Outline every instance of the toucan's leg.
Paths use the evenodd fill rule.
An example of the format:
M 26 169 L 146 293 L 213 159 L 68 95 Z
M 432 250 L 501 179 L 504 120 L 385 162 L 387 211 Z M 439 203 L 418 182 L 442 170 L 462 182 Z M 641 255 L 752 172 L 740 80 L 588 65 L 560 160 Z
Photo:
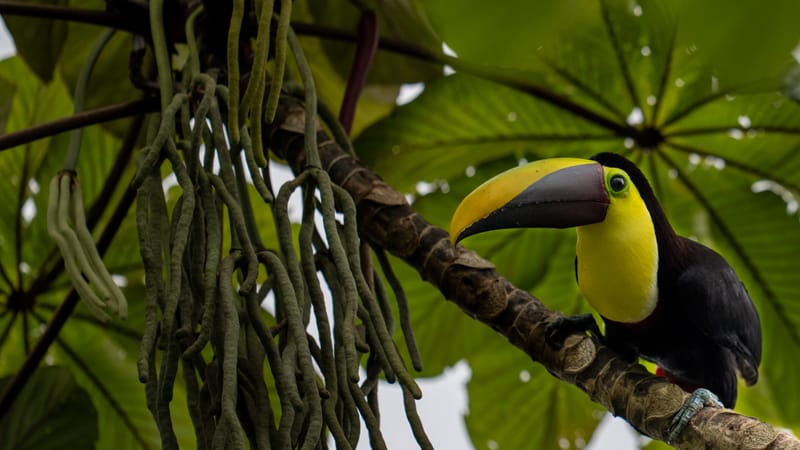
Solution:
M 708 390 L 703 388 L 699 388 L 694 391 L 689 398 L 683 405 L 673 418 L 670 425 L 668 443 L 672 443 L 680 434 L 693 416 L 701 409 L 706 406 L 711 406 L 720 408 L 724 407 L 715 394 Z
M 564 317 L 560 317 L 547 325 L 545 333 L 546 342 L 550 345 L 556 348 L 561 348 L 567 336 L 580 332 L 589 332 L 597 337 L 602 339 L 602 335 L 596 321 L 591 313 L 585 313 Z

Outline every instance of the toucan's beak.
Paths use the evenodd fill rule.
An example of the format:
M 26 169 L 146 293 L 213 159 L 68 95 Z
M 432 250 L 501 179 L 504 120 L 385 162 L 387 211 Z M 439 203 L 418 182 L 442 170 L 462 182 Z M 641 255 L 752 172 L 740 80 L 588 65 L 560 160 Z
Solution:
M 512 228 L 566 228 L 597 223 L 604 220 L 609 202 L 609 196 L 605 184 L 603 167 L 595 161 L 570 158 L 552 158 L 533 162 L 504 172 L 487 181 L 467 196 L 458 207 L 451 221 L 450 237 L 453 244 L 471 235 L 490 230 Z

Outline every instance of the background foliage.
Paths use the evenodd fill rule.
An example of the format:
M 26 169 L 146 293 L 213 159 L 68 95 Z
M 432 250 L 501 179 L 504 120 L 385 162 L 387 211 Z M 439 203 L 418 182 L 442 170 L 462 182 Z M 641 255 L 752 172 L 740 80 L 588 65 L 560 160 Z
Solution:
M 372 5 L 379 14 L 384 37 L 410 44 L 399 51 L 380 51 L 357 113 L 354 144 L 360 158 L 396 188 L 413 196 L 415 208 L 434 224 L 446 227 L 457 202 L 484 179 L 521 161 L 561 155 L 587 157 L 602 150 L 623 153 L 641 165 L 677 230 L 717 249 L 731 261 L 757 304 L 764 330 L 764 356 L 758 386 L 740 391 L 739 411 L 796 431 L 800 430 L 800 360 L 800 304 L 797 199 L 800 187 L 800 110 L 793 97 L 792 54 L 800 39 L 792 20 L 800 14 L 800 3 L 780 0 L 757 6 L 747 2 L 568 1 L 548 2 L 506 1 L 501 9 L 489 2 L 444 0 L 413 1 L 385 0 Z M 559 382 L 520 353 L 446 302 L 412 270 L 395 264 L 411 302 L 412 320 L 424 359 L 423 376 L 433 376 L 463 358 L 471 365 L 469 430 L 476 448 L 558 448 L 566 442 L 578 447 L 588 441 L 603 411 L 573 387 Z M 142 274 L 132 216 L 120 228 L 105 259 L 111 271 L 124 277 L 131 310 L 128 321 L 101 326 L 81 306 L 62 332 L 47 361 L 59 368 L 39 372 L 29 386 L 67 390 L 87 408 L 69 408 L 72 420 L 94 424 L 98 448 L 157 448 L 157 435 L 133 369 L 143 322 Z M 66 133 L 2 152 L 0 163 L 0 374 L 12 375 L 67 291 L 68 281 L 60 273 L 54 245 L 47 239 L 43 217 L 46 194 L 41 187 L 57 172 L 67 141 Z M 8 133 L 72 114 L 71 88 L 98 27 L 39 19 L 4 17 L 15 39 L 19 55 L 0 62 L 0 132 Z M 573 281 L 574 237 L 570 231 L 498 232 L 465 243 L 495 263 L 501 273 L 554 308 L 570 314 L 587 309 Z M 133 169 L 129 161 L 121 177 L 108 179 L 129 120 L 86 129 L 80 172 L 88 207 L 108 183 L 117 187 L 95 229 L 102 230 Z M 322 100 L 335 110 L 340 102 L 354 47 L 348 41 L 303 37 Z M 119 32 L 112 46 L 103 53 L 92 85 L 89 107 L 137 99 L 126 70 L 131 37 Z M 345 1 L 312 0 L 296 4 L 295 21 L 353 31 L 358 11 Z M 403 83 L 425 82 L 423 94 L 407 105 L 395 106 L 394 97 Z M 191 449 L 193 437 L 185 410 L 173 414 L 183 444 Z M 104 7 L 102 2 L 51 1 L 60 5 Z M 48 424 L 66 420 L 64 411 L 52 406 Z M 417 48 L 435 54 L 435 64 L 412 55 Z M 438 54 L 443 42 L 459 56 L 456 60 Z M 451 65 L 456 74 L 444 76 L 441 63 Z

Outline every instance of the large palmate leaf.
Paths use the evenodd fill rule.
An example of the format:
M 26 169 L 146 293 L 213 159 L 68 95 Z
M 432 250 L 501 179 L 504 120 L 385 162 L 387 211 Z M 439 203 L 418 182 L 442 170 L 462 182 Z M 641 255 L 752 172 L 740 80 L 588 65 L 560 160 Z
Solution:
M 57 366 L 44 367 L 34 374 L 28 384 L 21 393 L 18 402 L 0 423 L 0 434 L 3 438 L 0 442 L 0 449 L 31 450 L 87 449 L 94 447 L 98 435 L 97 412 L 88 393 L 75 380 L 68 368 Z M 0 390 L 10 381 L 10 377 L 0 378 Z
M 103 412 L 97 422 L 101 431 L 96 448 L 113 448 L 128 449 L 159 448 L 161 443 L 157 427 L 144 400 L 144 391 L 135 369 L 139 350 L 140 331 L 143 327 L 144 309 L 144 288 L 137 282 L 135 288 L 127 288 L 125 292 L 132 304 L 130 323 L 110 327 L 102 326 L 90 317 L 82 314 L 73 317 L 74 326 L 66 326 L 54 346 L 53 355 L 60 364 L 71 366 L 80 384 L 89 391 L 98 410 Z M 172 422 L 183 448 L 195 447 L 193 428 L 186 412 L 186 395 L 183 387 L 175 388 L 173 401 L 176 406 L 172 412 Z
M 67 35 L 67 23 L 62 21 L 55 22 L 47 19 L 11 16 L 4 19 L 6 24 L 13 35 L 17 50 L 36 76 L 45 82 L 51 81 L 54 75 L 55 67 L 65 46 L 65 39 Z M 67 6 L 69 0 L 32 0 L 28 3 L 36 3 L 53 6 Z
M 101 54 L 93 71 L 91 81 L 92 87 L 87 93 L 85 109 L 92 109 L 138 99 L 142 95 L 131 85 L 128 65 L 131 49 L 131 36 L 118 31 Z M 71 49 L 69 57 L 61 58 L 59 65 L 60 72 L 71 92 L 95 39 L 104 31 L 95 27 L 79 24 L 70 24 L 66 42 L 67 48 Z M 123 136 L 129 124 L 129 120 L 119 120 L 103 125 L 119 136 Z
M 16 87 L 11 81 L 8 81 L 0 77 L 0 98 L 4 99 L 0 103 L 0 133 L 4 132 L 6 123 L 8 119 L 14 94 Z
M 800 241 L 796 199 L 800 192 L 800 107 L 779 91 L 800 34 L 794 22 L 800 10 L 796 0 L 777 0 L 766 6 L 752 6 L 752 2 L 623 0 L 529 2 L 513 0 L 501 4 L 475 0 L 399 0 L 351 2 L 327 0 L 296 3 L 293 20 L 351 31 L 359 18 L 358 4 L 378 11 L 384 37 L 402 40 L 418 49 L 436 50 L 446 42 L 465 64 L 452 63 L 458 73 L 442 78 L 441 66 L 380 50 L 359 105 L 353 135 L 395 110 L 393 114 L 365 131 L 356 144 L 359 156 L 396 188 L 413 195 L 415 208 L 434 224 L 445 227 L 462 196 L 492 175 L 527 160 L 565 155 L 586 157 L 601 151 L 617 151 L 635 160 L 647 174 L 676 229 L 717 249 L 731 261 L 755 300 L 764 326 L 764 356 L 758 386 L 742 389 L 737 410 L 800 431 L 800 368 L 793 355 L 800 350 L 800 319 L 797 245 Z M 411 319 L 424 360 L 423 376 L 434 375 L 461 359 L 468 359 L 473 375 L 469 387 L 472 413 L 465 419 L 476 448 L 580 448 L 590 439 L 602 411 L 575 388 L 556 380 L 493 332 L 448 303 L 414 271 L 402 265 L 396 269 L 411 304 Z M 76 404 L 86 405 L 86 444 L 76 440 L 73 447 L 157 448 L 161 445 L 134 367 L 143 320 L 142 272 L 133 220 L 128 214 L 104 259 L 125 284 L 131 311 L 127 322 L 100 323 L 80 305 L 50 350 L 48 361 L 60 364 L 58 377 L 30 381 L 32 386 L 75 377 Z M 0 163 L 0 255 L 0 374 L 13 374 L 70 287 L 43 221 L 49 180 L 60 169 L 69 136 L 62 134 L 2 152 Z M 8 21 L 22 56 L 0 62 L 0 132 L 11 132 L 72 114 L 73 83 L 99 28 L 91 25 L 13 17 Z M 534 294 L 550 307 L 568 314 L 587 311 L 574 280 L 574 235 L 572 231 L 514 230 L 473 237 L 463 243 L 492 261 L 515 285 Z M 97 202 L 103 210 L 94 229 L 97 236 L 120 201 L 134 164 L 118 154 L 125 123 L 109 128 L 87 128 L 78 173 L 88 208 Z M 335 112 L 340 104 L 355 44 L 305 36 L 301 39 L 315 76 L 320 99 Z M 128 101 L 138 96 L 127 75 L 131 35 L 118 33 L 100 59 L 89 94 L 88 108 Z M 182 386 L 176 388 L 172 420 L 183 448 L 195 447 Z M 426 81 L 424 94 L 411 104 L 394 109 L 400 83 Z M 46 0 L 50 4 L 102 9 L 104 1 Z M 267 247 L 274 247 L 275 240 L 260 207 L 257 222 Z M 98 198 L 106 186 L 118 186 L 108 197 Z M 127 168 L 110 178 L 117 161 Z
M 61 169 L 69 138 L 66 133 L 5 151 L 0 159 L 0 193 L 4 201 L 0 203 L 0 214 L 15 219 L 2 221 L 0 228 L 0 265 L 4 274 L 0 281 L 1 309 L 0 314 L 0 373 L 15 374 L 33 344 L 69 290 L 70 284 L 63 272 L 59 254 L 47 233 L 45 220 L 50 179 Z M 144 325 L 143 278 L 134 223 L 129 219 L 118 230 L 105 259 L 110 271 L 124 281 L 130 311 L 128 320 L 102 324 L 80 303 L 49 352 L 48 359 L 70 368 L 78 384 L 89 396 L 98 413 L 91 424 L 98 429 L 97 448 L 157 448 L 160 444 L 157 431 L 145 401 L 144 388 L 138 380 L 136 365 L 140 335 Z M 120 154 L 120 140 L 98 126 L 84 129 L 82 151 L 77 170 L 87 211 L 91 211 L 96 199 L 105 188 L 117 187 L 104 201 L 95 229 L 100 230 L 106 225 L 109 215 L 120 203 L 125 185 L 132 175 L 131 155 Z M 15 85 L 7 129 L 11 131 L 71 114 L 72 105 L 68 89 L 57 75 L 52 83 L 41 84 L 16 56 L 0 63 L 0 73 Z M 190 448 L 194 443 L 189 418 L 184 408 L 176 408 L 173 421 L 182 443 Z M 117 174 L 117 179 L 108 180 L 112 167 L 122 157 L 128 168 Z M 175 402 L 185 404 L 185 395 L 180 387 L 176 389 Z
M 27 64 L 36 76 L 47 83 L 57 76 L 62 77 L 71 95 L 79 73 L 96 38 L 103 32 L 103 28 L 83 23 L 10 15 L 4 18 L 15 40 L 17 53 Z M 101 54 L 93 71 L 91 87 L 87 90 L 85 109 L 91 109 L 137 99 L 140 95 L 131 82 L 128 64 L 132 48 L 132 35 L 118 31 Z M 29 0 L 24 3 L 40 3 L 56 7 L 70 7 L 102 11 L 105 7 L 105 2 L 97 0 Z M 125 132 L 127 120 L 120 120 L 104 125 L 120 136 Z M 0 124 L 2 124 L 2 104 L 0 104 Z
M 469 74 L 475 66 L 453 64 L 460 73 L 427 84 L 421 96 L 364 132 L 355 144 L 360 156 L 393 185 L 409 193 L 428 194 L 416 199 L 415 208 L 437 225 L 445 227 L 459 200 L 477 184 L 521 161 L 557 156 L 586 157 L 605 150 L 627 155 L 645 171 L 678 233 L 697 239 L 718 250 L 731 262 L 748 288 L 759 310 L 764 334 L 764 354 L 758 386 L 740 389 L 739 410 L 796 430 L 800 429 L 800 385 L 796 358 L 786 357 L 800 352 L 800 320 L 798 283 L 800 230 L 795 199 L 800 193 L 800 107 L 781 92 L 783 77 L 800 32 L 764 29 L 763 22 L 795 13 L 796 3 L 781 3 L 768 11 L 740 5 L 725 11 L 727 35 L 703 29 L 698 18 L 710 11 L 692 2 L 676 2 L 669 7 L 653 2 L 600 1 L 587 6 L 568 21 L 570 2 L 529 4 L 521 2 L 505 11 L 472 1 L 457 20 L 447 12 L 453 2 L 438 0 L 425 4 L 435 30 L 464 60 L 484 62 L 479 78 Z M 554 308 L 570 314 L 583 309 L 573 275 L 574 242 L 571 233 L 536 230 L 495 233 L 469 239 L 463 243 L 494 262 L 501 273 Z M 515 360 L 488 341 L 489 353 L 471 347 L 465 356 L 481 383 L 470 384 L 471 412 L 467 422 L 478 449 L 490 440 L 503 448 L 531 448 L 519 438 L 520 428 L 486 424 L 480 418 L 513 416 L 500 399 L 518 398 L 520 385 L 510 382 L 523 368 L 505 362 Z M 578 428 L 589 434 L 593 426 L 576 418 L 587 409 L 585 396 L 555 395 L 534 401 L 538 410 L 572 411 L 576 414 L 574 434 L 560 428 L 535 448 L 560 448 L 555 433 L 574 446 Z M 423 331 L 450 320 L 444 306 L 419 318 L 414 326 Z M 530 20 L 528 30 L 508 25 L 497 31 L 498 40 L 473 33 L 480 22 L 492 30 L 524 19 Z M 441 364 L 456 358 L 436 353 L 433 359 Z M 494 401 L 484 399 L 481 388 L 492 394 Z M 523 416 L 524 401 L 513 406 Z M 749 39 L 759 34 L 758 49 Z M 423 333 L 419 339 L 443 337 Z M 746 60 L 759 61 L 758 71 Z
M 368 1 L 378 17 L 380 36 L 405 42 L 412 42 L 419 47 L 436 50 L 440 46 L 439 41 L 424 15 L 423 2 L 415 0 Z M 378 52 L 369 73 L 368 82 L 372 84 L 394 84 L 424 81 L 442 74 L 441 66 L 386 52 Z M 346 4 L 321 0 L 311 0 L 308 7 L 315 23 L 345 30 L 357 30 L 361 12 L 354 4 Z M 326 54 L 339 74 L 346 78 L 350 72 L 353 57 L 357 43 L 341 43 L 327 40 L 323 45 Z
M 97 210 L 95 236 L 108 224 L 113 211 L 119 208 L 128 216 L 119 227 L 104 259 L 109 269 L 124 285 L 123 291 L 129 302 L 128 319 L 101 323 L 80 303 L 50 349 L 47 359 L 70 369 L 78 385 L 87 393 L 98 412 L 91 425 L 97 429 L 96 448 L 150 449 L 161 446 L 158 430 L 146 403 L 144 388 L 138 379 L 137 360 L 145 313 L 144 279 L 132 206 L 122 207 L 125 189 L 134 172 L 133 154 L 120 152 L 121 141 L 100 125 L 84 129 L 77 172 L 82 188 L 88 218 Z M 45 220 L 50 180 L 61 170 L 70 134 L 64 133 L 25 146 L 4 151 L 0 163 L 0 195 L 9 201 L 0 202 L 0 214 L 16 219 L 0 223 L 0 268 L 0 373 L 13 374 L 18 370 L 29 350 L 66 296 L 71 284 L 64 274 L 60 255 L 48 235 Z M 0 73 L 12 88 L 11 108 L 7 128 L 11 131 L 71 114 L 72 105 L 69 90 L 59 76 L 48 85 L 38 82 L 19 57 L 0 62 Z M 188 413 L 185 389 L 179 378 L 173 395 L 172 422 L 182 448 L 195 448 L 194 433 Z M 269 208 L 260 208 L 256 215 L 256 222 L 268 247 L 272 248 L 277 240 Z M 177 201 L 177 195 L 168 195 L 169 202 Z M 113 167 L 123 167 L 112 176 Z
M 360 94 L 353 125 L 352 135 L 356 135 L 367 126 L 388 114 L 394 106 L 401 84 L 427 80 L 442 74 L 441 66 L 414 60 L 408 57 L 385 52 L 378 52 L 369 70 L 366 85 Z M 343 99 L 357 44 L 356 42 L 340 42 L 303 36 L 304 51 L 311 65 L 320 99 L 334 113 L 338 112 Z M 415 2 L 391 1 L 377 2 L 379 34 L 383 37 L 405 40 L 421 40 L 417 43 L 422 46 L 438 43 L 423 18 L 419 16 L 420 12 Z M 357 28 L 361 12 L 353 5 L 316 0 L 297 3 L 293 9 L 293 16 L 296 21 L 338 29 L 353 30 Z
M 669 41 L 674 34 L 676 52 L 671 56 L 678 61 L 697 52 L 702 52 L 703 64 L 726 82 L 751 81 L 756 78 L 773 75 L 790 59 L 790 53 L 798 42 L 796 30 L 792 30 L 791 19 L 800 11 L 800 5 L 790 0 L 780 0 L 770 3 L 768 7 L 745 3 L 732 4 L 723 0 L 696 2 L 689 0 L 666 2 L 651 0 L 634 1 L 602 0 L 587 2 L 578 0 L 529 2 L 522 0 L 505 1 L 502 8 L 479 1 L 429 0 L 424 3 L 426 15 L 437 34 L 460 56 L 468 60 L 497 67 L 522 69 L 547 67 L 551 61 L 537 58 L 534 54 L 565 46 L 573 46 L 591 41 L 605 42 L 605 48 L 586 48 L 581 58 L 588 60 L 609 56 L 608 63 L 616 64 L 618 51 L 624 55 L 626 64 L 635 63 L 634 53 L 663 59 L 665 48 L 653 47 L 654 43 Z M 573 75 L 583 77 L 606 76 L 612 73 L 594 75 L 582 71 L 581 61 L 561 59 L 560 63 Z M 640 79 L 643 73 L 636 71 L 633 80 Z M 679 25 L 669 29 L 665 20 Z M 648 46 L 652 52 L 641 52 L 642 46 Z M 593 50 L 601 50 L 601 55 L 591 55 Z M 614 48 L 608 45 L 616 40 L 619 44 Z M 614 97 L 614 104 L 624 99 Z
M 468 386 L 470 410 L 466 423 L 476 449 L 509 448 L 519 449 L 530 448 L 580 448 L 586 445 L 604 412 L 603 408 L 590 402 L 580 390 L 553 377 L 542 367 L 533 363 L 521 352 L 489 352 L 476 355 L 469 359 L 473 374 Z

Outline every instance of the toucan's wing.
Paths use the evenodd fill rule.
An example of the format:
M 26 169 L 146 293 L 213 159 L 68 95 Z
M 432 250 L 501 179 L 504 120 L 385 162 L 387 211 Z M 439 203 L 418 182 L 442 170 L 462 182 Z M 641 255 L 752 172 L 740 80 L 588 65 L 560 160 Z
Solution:
M 738 368 L 748 385 L 755 383 L 758 377 L 758 368 L 761 357 L 761 329 L 758 314 L 746 289 L 728 263 L 718 254 L 712 250 L 693 241 L 685 239 L 686 250 L 692 254 L 690 260 L 695 262 L 683 270 L 677 281 L 683 313 L 694 326 L 720 345 L 731 350 L 736 358 Z

